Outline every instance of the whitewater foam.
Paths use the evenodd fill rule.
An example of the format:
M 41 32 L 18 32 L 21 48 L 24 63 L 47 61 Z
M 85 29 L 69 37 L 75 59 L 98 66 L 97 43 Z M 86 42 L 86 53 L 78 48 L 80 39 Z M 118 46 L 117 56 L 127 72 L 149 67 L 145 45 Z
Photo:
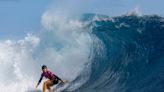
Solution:
M 32 90 L 35 86 L 40 76 L 41 72 L 41 65 L 46 64 L 49 68 L 51 70 L 57 75 L 64 79 L 69 80 L 70 82 L 74 80 L 81 73 L 85 67 L 85 64 L 89 62 L 90 46 L 92 42 L 90 37 L 87 31 L 83 31 L 82 26 L 83 28 L 83 25 L 80 21 L 76 20 L 72 20 L 68 18 L 63 16 L 59 16 L 51 11 L 52 12 L 45 12 L 45 14 L 43 14 L 42 21 L 43 26 L 44 26 L 46 31 L 42 32 L 41 34 L 36 36 L 35 34 L 27 34 L 27 36 L 22 39 L 14 41 L 15 40 L 8 39 L 10 40 L 5 40 L 0 42 L 0 60 L 1 68 L 0 72 L 5 74 L 1 74 L 0 79 L 0 92 L 24 92 L 31 89 Z M 42 84 L 41 84 L 38 89 L 42 90 Z

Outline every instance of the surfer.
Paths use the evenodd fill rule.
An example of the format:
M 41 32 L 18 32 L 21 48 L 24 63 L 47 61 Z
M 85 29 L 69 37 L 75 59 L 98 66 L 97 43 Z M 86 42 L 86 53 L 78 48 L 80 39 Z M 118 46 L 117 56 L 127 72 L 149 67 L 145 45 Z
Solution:
M 64 83 L 62 84 L 66 83 L 60 78 L 50 71 L 48 69 L 46 65 L 43 65 L 42 67 L 42 71 L 43 71 L 39 80 L 36 86 L 36 89 L 38 87 L 41 82 L 43 78 L 44 77 L 50 80 L 45 81 L 43 85 L 43 92 L 46 92 L 46 88 L 47 89 L 50 91 L 48 92 L 52 92 L 51 87 L 54 85 L 59 83 L 60 80 L 60 83 Z

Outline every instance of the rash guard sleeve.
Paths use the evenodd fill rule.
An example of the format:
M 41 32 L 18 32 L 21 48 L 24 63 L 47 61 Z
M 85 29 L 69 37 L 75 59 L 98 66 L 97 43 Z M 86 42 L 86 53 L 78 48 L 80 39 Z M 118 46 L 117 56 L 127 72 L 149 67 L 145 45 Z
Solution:
M 62 80 L 62 79 L 55 75 L 55 76 L 58 80 Z
M 43 74 L 41 74 L 41 76 L 38 82 L 38 84 L 40 84 L 43 78 Z
M 58 79 L 59 80 L 63 80 L 61 79 L 53 73 L 49 71 L 48 71 L 50 75 L 51 75 Z

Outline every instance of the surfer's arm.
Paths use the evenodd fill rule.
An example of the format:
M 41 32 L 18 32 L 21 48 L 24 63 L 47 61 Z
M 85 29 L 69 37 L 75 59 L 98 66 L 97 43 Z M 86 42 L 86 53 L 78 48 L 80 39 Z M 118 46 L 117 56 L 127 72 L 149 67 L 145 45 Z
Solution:
M 64 81 L 62 79 L 55 75 L 55 77 L 59 80 L 64 83 Z
M 38 82 L 38 84 L 40 84 L 43 78 L 43 76 L 41 76 Z
M 36 86 L 36 89 L 38 87 L 41 82 L 43 78 L 43 76 L 42 74 Z

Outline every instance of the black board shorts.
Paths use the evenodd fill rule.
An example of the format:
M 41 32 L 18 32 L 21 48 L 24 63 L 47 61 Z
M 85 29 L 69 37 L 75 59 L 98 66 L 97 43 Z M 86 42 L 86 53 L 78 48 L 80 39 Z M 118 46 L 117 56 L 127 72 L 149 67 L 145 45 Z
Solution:
M 59 82 L 59 80 L 57 78 L 53 80 L 53 85 L 60 83 Z

